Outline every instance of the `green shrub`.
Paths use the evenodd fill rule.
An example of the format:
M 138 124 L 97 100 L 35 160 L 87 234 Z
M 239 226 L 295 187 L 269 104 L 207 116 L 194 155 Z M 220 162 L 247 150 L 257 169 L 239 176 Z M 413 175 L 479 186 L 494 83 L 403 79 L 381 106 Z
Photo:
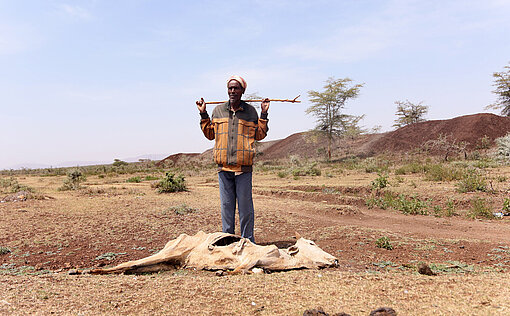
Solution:
M 31 192 L 35 192 L 35 189 L 26 185 L 20 184 L 15 178 L 11 177 L 12 178 L 4 179 L 0 179 L 0 192 L 5 191 L 9 193 L 16 193 L 22 191 Z
M 491 219 L 495 218 L 487 200 L 482 198 L 476 198 L 472 200 L 471 201 L 471 208 L 468 213 L 467 216 L 474 219 L 476 218 L 480 218 Z
M 317 166 L 317 162 L 315 162 L 302 167 L 297 167 L 292 169 L 291 172 L 294 177 L 305 176 L 319 176 L 321 175 L 321 171 Z
M 391 243 L 389 238 L 385 236 L 382 237 L 377 239 L 375 243 L 376 245 L 376 247 L 385 249 L 389 250 L 393 250 L 393 246 Z
M 497 157 L 503 159 L 507 160 L 510 159 L 510 133 L 509 133 L 504 136 L 496 139 L 495 140 L 498 149 L 497 152 Z
M 434 164 L 425 166 L 426 180 L 433 181 L 447 181 L 460 180 L 465 175 L 465 171 L 456 167 L 450 166 L 443 164 Z
M 149 175 L 148 175 L 143 179 L 146 181 L 150 181 L 159 180 L 160 178 L 155 176 Z
M 390 162 L 386 160 L 383 160 L 375 158 L 368 158 L 364 161 L 363 166 L 366 173 L 371 173 L 375 172 L 379 173 L 383 172 L 387 172 L 389 168 Z
M 392 193 L 388 192 L 385 192 L 383 196 L 379 197 L 373 196 L 367 199 L 366 198 L 365 204 L 366 204 L 368 208 L 378 207 L 382 209 L 386 209 L 391 208 L 394 206 L 395 202 L 395 198 Z
M 372 181 L 371 184 L 372 189 L 376 190 L 381 189 L 382 189 L 388 186 L 389 183 L 388 176 L 387 174 L 383 174 L 385 175 L 379 173 L 377 178 Z
M 455 202 L 449 199 L 446 204 L 445 208 L 443 208 L 440 206 L 434 206 L 434 215 L 438 217 L 451 217 L 455 215 L 456 215 L 455 206 Z
M 11 253 L 11 249 L 7 247 L 1 246 L 0 247 L 0 255 L 2 255 L 6 254 Z
M 421 201 L 418 197 L 414 196 L 410 197 L 407 197 L 401 194 L 395 201 L 393 207 L 398 210 L 405 214 L 416 215 L 428 215 L 428 209 L 427 211 L 428 203 L 425 201 Z
M 280 178 L 284 178 L 288 176 L 288 173 L 284 171 L 279 171 L 277 174 L 278 177 Z
M 168 172 L 167 172 L 165 177 L 161 180 L 156 185 L 158 193 L 169 193 L 174 192 L 187 191 L 187 189 L 184 177 L 185 176 L 181 175 L 175 176 L 175 174 Z
M 112 165 L 115 167 L 127 166 L 128 164 L 128 163 L 119 159 L 114 159 L 114 161 Z
M 503 204 L 502 211 L 507 213 L 510 212 L 510 198 L 505 198 Z
M 397 175 L 413 174 L 425 172 L 426 168 L 423 164 L 417 162 L 414 162 L 407 164 L 395 169 L 394 174 Z
M 193 213 L 197 211 L 197 209 L 191 208 L 184 203 L 182 204 L 177 206 L 173 206 L 168 208 L 164 211 L 162 212 L 165 214 L 169 212 L 175 213 L 177 215 L 185 215 Z
M 80 183 L 84 182 L 86 179 L 82 172 L 78 169 L 72 169 L 67 173 L 67 177 L 64 181 L 63 185 L 59 188 L 58 189 L 59 191 L 76 190 L 80 188 L 81 188 Z
M 485 192 L 488 190 L 486 181 L 484 177 L 480 173 L 473 169 L 470 169 L 464 176 L 456 185 L 457 187 L 457 191 L 461 193 L 480 191 Z
M 131 183 L 138 183 L 142 182 L 142 180 L 140 176 L 133 176 L 135 177 L 131 177 L 126 180 L 126 182 Z

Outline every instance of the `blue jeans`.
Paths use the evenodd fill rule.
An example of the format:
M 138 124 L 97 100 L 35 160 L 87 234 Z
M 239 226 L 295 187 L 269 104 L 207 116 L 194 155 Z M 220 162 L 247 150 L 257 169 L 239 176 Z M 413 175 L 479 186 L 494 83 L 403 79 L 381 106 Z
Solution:
M 242 237 L 247 238 L 254 243 L 254 238 L 253 234 L 254 228 L 254 211 L 252 195 L 252 172 L 247 172 L 236 176 L 234 172 L 222 171 L 218 172 L 221 206 L 222 228 L 223 232 L 233 234 L 235 233 L 235 218 L 236 200 L 237 200 L 240 223 L 241 233 Z

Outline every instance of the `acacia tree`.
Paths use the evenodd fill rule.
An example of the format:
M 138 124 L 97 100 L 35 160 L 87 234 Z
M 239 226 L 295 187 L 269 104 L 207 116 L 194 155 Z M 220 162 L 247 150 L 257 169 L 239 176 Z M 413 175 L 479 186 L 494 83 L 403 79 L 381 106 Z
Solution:
M 405 101 L 394 101 L 397 106 L 397 110 L 396 112 L 397 118 L 395 121 L 394 127 L 398 128 L 418 122 L 425 121 L 424 116 L 428 111 L 428 106 L 423 105 L 422 102 L 415 104 L 407 100 Z
M 353 99 L 357 97 L 363 84 L 354 84 L 350 78 L 336 79 L 329 77 L 324 86 L 324 91 L 321 92 L 312 90 L 308 92 L 310 102 L 313 103 L 306 111 L 307 114 L 311 114 L 316 117 L 316 124 L 315 131 L 326 135 L 328 140 L 328 159 L 331 159 L 331 144 L 334 136 L 345 136 L 354 132 L 360 133 L 361 129 L 358 127 L 358 123 L 364 116 L 355 116 L 341 113 L 349 99 Z
M 501 72 L 494 72 L 493 75 L 494 81 L 493 85 L 496 89 L 491 91 L 497 95 L 497 101 L 493 104 L 489 105 L 487 108 L 501 109 L 501 115 L 510 116 L 510 64 L 504 67 L 505 70 Z

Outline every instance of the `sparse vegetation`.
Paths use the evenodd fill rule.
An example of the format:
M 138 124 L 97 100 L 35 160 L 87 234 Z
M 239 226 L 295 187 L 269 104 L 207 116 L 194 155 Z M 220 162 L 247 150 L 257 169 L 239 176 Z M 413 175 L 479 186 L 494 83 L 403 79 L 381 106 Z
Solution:
M 505 198 L 503 204 L 502 211 L 506 213 L 510 213 L 510 198 Z
M 388 175 L 386 174 L 381 174 L 379 173 L 377 178 L 372 181 L 371 184 L 372 189 L 377 190 L 385 188 L 389 185 Z
M 142 182 L 142 178 L 139 176 L 133 176 L 135 177 L 131 177 L 126 180 L 126 182 L 131 183 L 138 183 Z
M 188 205 L 184 203 L 177 206 L 173 206 L 169 207 L 163 211 L 163 214 L 173 213 L 177 215 L 185 215 L 197 212 L 198 210 L 194 208 L 188 206 Z
M 397 175 L 403 175 L 410 174 L 423 173 L 426 171 L 426 167 L 427 166 L 422 163 L 418 162 L 412 162 L 401 166 L 395 169 L 394 174 Z
M 475 169 L 471 169 L 466 172 L 461 180 L 457 184 L 457 191 L 461 193 L 480 191 L 484 192 L 488 191 L 487 183 L 484 177 Z
M 0 178 L 0 192 L 7 193 L 16 193 L 22 191 L 34 193 L 35 189 L 29 186 L 21 184 L 14 178 L 12 177 L 4 179 Z
M 375 197 L 373 196 L 365 200 L 365 204 L 370 208 L 377 207 L 384 209 L 392 208 L 401 212 L 405 214 L 414 215 L 428 215 L 428 209 L 429 203 L 420 199 L 416 196 L 406 196 L 402 194 L 396 196 L 390 192 L 386 192 L 382 197 Z
M 2 255 L 6 254 L 11 253 L 11 249 L 7 247 L 1 246 L 0 247 L 0 255 Z
M 497 156 L 498 158 L 506 160 L 510 160 L 510 133 L 508 133 L 508 134 L 502 137 L 496 139 L 495 141 L 497 145 Z
M 129 165 L 128 164 L 128 163 L 119 159 L 114 159 L 114 161 L 112 165 L 115 167 L 120 167 Z
M 319 176 L 321 175 L 321 171 L 318 167 L 318 163 L 317 162 L 313 162 L 301 167 L 296 167 L 292 168 L 290 172 L 294 177 L 303 176 Z
M 67 174 L 67 178 L 65 179 L 63 184 L 59 189 L 59 191 L 77 190 L 81 188 L 80 184 L 86 180 L 86 179 L 81 170 L 77 169 L 71 169 Z
M 433 181 L 452 181 L 461 179 L 466 175 L 464 170 L 454 166 L 445 164 L 432 164 L 425 166 L 425 176 L 426 180 Z
M 184 176 L 182 175 L 177 175 L 177 177 L 174 173 L 168 172 L 167 172 L 165 177 L 156 184 L 156 186 L 158 193 L 170 193 L 174 192 L 187 191 L 187 189 Z
M 466 149 L 468 143 L 464 142 L 459 142 L 452 134 L 448 135 L 444 134 L 440 134 L 437 139 L 428 141 L 422 146 L 427 152 L 440 154 L 444 156 L 444 161 L 448 161 L 452 154 L 453 155 L 463 153 L 466 158 L 467 154 Z
M 475 219 L 476 218 L 490 219 L 494 219 L 495 217 L 490 206 L 488 201 L 486 199 L 480 198 L 474 198 L 471 202 L 471 208 L 468 213 L 468 217 Z
M 393 250 L 394 247 L 393 246 L 390 241 L 390 239 L 386 236 L 385 236 L 378 238 L 375 243 L 376 247 L 385 249 L 389 250 Z
M 116 259 L 116 257 L 121 255 L 125 255 L 127 254 L 126 252 L 116 253 L 110 252 L 108 252 L 96 257 L 94 260 L 105 260 L 103 259 L 110 261 Z

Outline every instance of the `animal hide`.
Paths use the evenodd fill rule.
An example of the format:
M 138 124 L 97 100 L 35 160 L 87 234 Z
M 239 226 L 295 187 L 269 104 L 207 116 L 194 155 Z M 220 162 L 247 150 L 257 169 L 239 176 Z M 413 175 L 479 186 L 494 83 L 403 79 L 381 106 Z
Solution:
M 178 267 L 211 270 L 233 270 L 233 273 L 249 273 L 252 269 L 257 267 L 269 271 L 277 271 L 304 268 L 311 268 L 315 269 L 337 265 L 337 258 L 320 249 L 313 241 L 302 238 L 297 239 L 296 244 L 286 249 L 279 249 L 274 245 L 263 246 L 254 244 L 249 240 L 236 235 L 225 233 L 205 233 L 201 231 L 193 236 L 182 234 L 177 238 L 168 242 L 161 251 L 151 256 L 138 260 L 126 262 L 112 268 L 96 269 L 91 270 L 90 273 L 95 274 L 122 273 L 140 273 L 167 270 Z

